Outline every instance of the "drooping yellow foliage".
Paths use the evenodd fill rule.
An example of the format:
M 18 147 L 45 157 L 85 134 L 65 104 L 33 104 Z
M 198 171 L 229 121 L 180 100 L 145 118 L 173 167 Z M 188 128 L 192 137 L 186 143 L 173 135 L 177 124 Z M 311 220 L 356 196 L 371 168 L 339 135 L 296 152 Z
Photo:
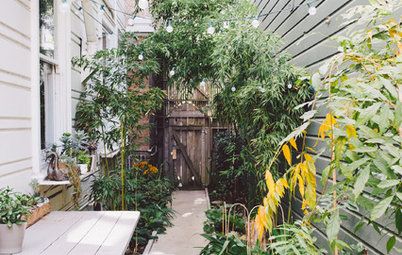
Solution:
M 289 141 L 289 142 L 294 149 L 297 150 L 298 150 L 296 142 L 294 138 L 291 138 Z
M 348 138 L 355 138 L 357 137 L 357 133 L 355 127 L 352 125 L 346 125 L 346 133 Z
M 270 233 L 272 231 L 274 219 L 277 213 L 280 200 L 284 195 L 286 190 L 289 186 L 287 181 L 284 177 L 279 179 L 275 182 L 271 173 L 268 169 L 265 174 L 265 180 L 267 185 L 268 191 L 267 196 L 263 200 L 263 204 L 258 209 L 258 213 L 255 219 L 256 231 L 257 229 L 259 241 L 263 236 L 266 231 Z
M 265 232 L 271 233 L 274 226 L 275 219 L 281 199 L 284 196 L 286 189 L 290 189 L 291 194 L 293 194 L 297 186 L 302 199 L 302 209 L 304 213 L 306 213 L 316 207 L 316 172 L 314 158 L 306 152 L 303 152 L 299 163 L 295 164 L 287 174 L 275 181 L 270 171 L 266 169 L 265 176 L 265 180 L 268 191 L 267 195 L 263 200 L 263 204 L 258 209 L 258 213 L 255 219 L 255 225 L 260 241 L 263 237 Z M 282 152 L 289 165 L 291 165 L 291 148 L 297 148 L 295 140 L 292 138 L 290 142 L 291 147 L 287 144 L 282 145 Z M 327 118 L 331 121 L 335 121 L 335 119 L 331 119 L 331 116 Z
M 291 172 L 290 181 L 291 179 L 290 188 L 292 193 L 298 185 L 298 190 L 302 198 L 302 208 L 305 213 L 307 213 L 309 208 L 310 210 L 316 206 L 316 171 L 313 158 L 307 153 L 303 155 L 306 160 L 296 164 Z
M 286 144 L 284 144 L 282 148 L 282 150 L 283 154 L 289 165 L 292 165 L 292 161 L 291 152 L 289 146 Z
M 327 136 L 326 135 L 327 132 L 332 130 L 334 125 L 336 124 L 336 120 L 334 116 L 333 117 L 331 113 L 328 113 L 325 119 L 321 125 L 318 131 L 318 136 L 322 139 L 323 139 Z M 330 137 L 333 135 L 330 133 L 327 135 Z

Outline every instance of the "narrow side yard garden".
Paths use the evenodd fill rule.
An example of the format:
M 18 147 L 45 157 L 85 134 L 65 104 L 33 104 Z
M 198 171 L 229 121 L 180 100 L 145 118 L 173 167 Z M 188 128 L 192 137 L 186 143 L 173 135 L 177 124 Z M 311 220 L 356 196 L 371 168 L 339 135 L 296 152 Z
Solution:
M 254 4 L 247 0 L 153 0 L 149 7 L 154 20 L 155 32 L 144 38 L 130 32 L 122 33 L 118 47 L 100 51 L 93 55 L 72 59 L 73 65 L 88 73 L 77 109 L 74 134 L 65 133 L 60 141 L 46 150 L 49 180 L 70 182 L 74 189 L 74 207 L 78 210 L 81 193 L 80 174 L 86 173 L 94 160 L 96 152 L 100 152 L 99 171 L 91 185 L 91 198 L 95 210 L 116 211 L 140 211 L 140 217 L 126 254 L 142 254 L 149 241 L 166 232 L 171 227 L 175 212 L 172 208 L 172 192 L 182 189 L 180 177 L 165 171 L 170 168 L 149 150 L 146 157 L 139 153 L 140 141 L 146 131 L 151 130 L 151 140 L 159 122 L 154 120 L 159 113 L 165 111 L 168 91 L 175 90 L 184 103 L 199 90 L 208 92 L 208 105 L 197 110 L 207 115 L 211 123 L 219 122 L 223 125 L 212 137 L 213 150 L 208 169 L 209 181 L 207 185 L 211 208 L 205 212 L 204 233 L 194 233 L 206 239 L 206 246 L 198 247 L 202 255 L 345 254 L 370 254 L 363 243 L 348 243 L 342 231 L 342 225 L 349 220 L 345 210 L 352 210 L 363 215 L 354 226 L 356 235 L 371 228 L 383 239 L 381 243 L 389 254 L 402 254 L 402 21 L 393 16 L 402 9 L 402 1 L 373 0 L 369 5 L 354 7 L 344 16 L 351 25 L 346 36 L 334 38 L 339 51 L 313 74 L 292 64 L 286 51 L 280 51 L 281 40 L 275 35 L 259 28 L 261 17 Z M 39 195 L 28 196 L 4 188 L 0 192 L 0 224 L 19 225 L 27 220 L 33 207 L 40 202 Z M 320 171 L 318 159 L 323 155 L 327 161 L 326 167 Z M 312 7 L 317 1 L 301 3 L 313 15 Z M 329 241 L 324 244 L 316 242 L 319 234 Z M 393 232 L 383 231 L 381 222 L 385 222 Z M 306 130 L 313 130 L 315 135 L 308 135 Z M 315 144 L 307 143 L 308 138 L 314 139 Z M 177 150 L 166 152 L 173 157 Z M 115 152 L 114 160 L 108 156 Z

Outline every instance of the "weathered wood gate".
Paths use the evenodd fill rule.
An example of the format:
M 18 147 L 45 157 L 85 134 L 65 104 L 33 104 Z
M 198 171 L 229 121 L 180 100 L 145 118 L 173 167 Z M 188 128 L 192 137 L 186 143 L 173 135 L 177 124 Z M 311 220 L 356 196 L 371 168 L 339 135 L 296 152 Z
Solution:
M 168 158 L 169 172 L 172 178 L 177 180 L 179 187 L 188 188 L 202 188 L 208 184 L 208 174 L 211 156 L 211 131 L 209 118 L 197 108 L 193 101 L 180 102 L 170 101 L 174 106 L 169 108 L 172 109 L 166 119 L 167 125 L 165 131 L 165 159 Z

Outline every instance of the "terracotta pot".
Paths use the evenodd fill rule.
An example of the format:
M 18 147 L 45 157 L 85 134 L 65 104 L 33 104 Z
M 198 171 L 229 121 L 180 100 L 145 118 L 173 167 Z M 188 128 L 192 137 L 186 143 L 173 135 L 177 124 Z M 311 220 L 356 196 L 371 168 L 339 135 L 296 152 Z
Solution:
M 9 254 L 20 253 L 22 250 L 22 246 L 25 233 L 25 228 L 26 230 L 27 223 L 24 223 L 19 225 L 15 224 L 14 223 L 10 229 L 6 224 L 0 224 L 0 254 Z

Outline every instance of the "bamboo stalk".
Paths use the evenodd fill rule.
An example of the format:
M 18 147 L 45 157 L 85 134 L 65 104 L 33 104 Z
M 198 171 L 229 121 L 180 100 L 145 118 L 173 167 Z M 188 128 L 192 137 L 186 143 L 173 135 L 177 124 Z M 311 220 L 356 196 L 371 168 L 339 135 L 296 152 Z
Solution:
M 121 135 L 121 180 L 121 200 L 122 198 L 121 205 L 121 209 L 124 210 L 126 209 L 125 200 L 125 178 L 126 180 L 125 173 L 125 156 L 126 142 L 126 138 L 125 121 L 124 116 L 121 122 L 121 128 L 120 126 Z

